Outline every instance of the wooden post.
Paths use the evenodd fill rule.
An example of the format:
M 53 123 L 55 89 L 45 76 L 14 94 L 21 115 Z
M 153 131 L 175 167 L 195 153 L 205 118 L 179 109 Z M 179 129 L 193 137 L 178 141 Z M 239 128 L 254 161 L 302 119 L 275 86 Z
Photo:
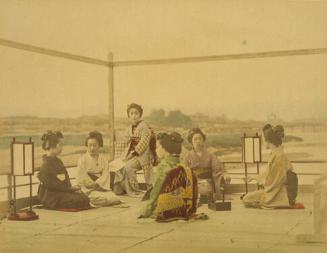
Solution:
M 109 61 L 108 70 L 108 104 L 109 112 L 108 110 L 109 116 L 108 120 L 109 136 L 109 161 L 113 160 L 114 158 L 114 137 L 115 139 L 114 132 L 114 73 L 113 58 L 113 54 L 109 52 L 108 57 L 108 63 Z
M 13 205 L 12 192 L 12 175 L 11 173 L 7 175 L 7 180 L 8 190 L 7 194 L 8 198 L 8 208 L 7 206 L 8 210 L 8 213 L 12 213 L 13 209 Z

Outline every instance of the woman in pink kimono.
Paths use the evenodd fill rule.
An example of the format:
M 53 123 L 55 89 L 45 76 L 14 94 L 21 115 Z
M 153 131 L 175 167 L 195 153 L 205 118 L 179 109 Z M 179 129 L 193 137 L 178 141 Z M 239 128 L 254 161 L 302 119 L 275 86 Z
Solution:
M 120 194 L 126 193 L 131 196 L 140 192 L 136 175 L 136 171 L 143 170 L 146 184 L 149 190 L 152 186 L 152 162 L 154 158 L 154 152 L 150 148 L 150 142 L 152 134 L 152 131 L 146 123 L 141 119 L 143 112 L 143 108 L 137 104 L 133 103 L 127 106 L 127 114 L 132 123 L 127 129 L 125 136 L 125 140 L 127 144 L 127 148 L 125 150 L 122 155 L 122 159 L 126 162 L 124 169 L 120 172 L 116 174 L 115 178 L 114 189 L 115 193 Z
M 243 202 L 246 207 L 267 208 L 276 208 L 289 207 L 290 205 L 287 192 L 287 174 L 288 170 L 293 170 L 292 166 L 285 153 L 282 144 L 282 140 L 284 136 L 284 128 L 281 126 L 272 127 L 271 125 L 267 124 L 263 129 L 264 138 L 266 143 L 266 147 L 271 150 L 268 161 L 268 167 L 267 171 L 263 175 L 264 181 L 263 183 L 264 189 L 259 190 L 249 193 L 243 197 Z
M 85 144 L 87 147 L 87 152 L 81 156 L 78 162 L 78 172 L 77 181 L 80 186 L 82 191 L 88 196 L 92 205 L 97 206 L 109 206 L 114 205 L 122 203 L 117 196 L 111 191 L 110 184 L 110 175 L 109 171 L 108 162 L 104 155 L 99 152 L 101 147 L 103 146 L 103 139 L 101 134 L 97 130 L 89 133 L 88 137 L 86 139 Z
M 202 131 L 200 128 L 194 128 L 190 130 L 187 140 L 192 144 L 193 149 L 187 153 L 184 159 L 184 164 L 190 168 L 194 171 L 198 178 L 198 189 L 200 196 L 200 202 L 203 196 L 205 196 L 208 198 L 219 199 L 222 197 L 221 188 L 222 184 L 228 183 L 230 182 L 230 178 L 224 168 L 223 164 L 218 160 L 216 156 L 208 152 L 205 146 L 206 135 Z

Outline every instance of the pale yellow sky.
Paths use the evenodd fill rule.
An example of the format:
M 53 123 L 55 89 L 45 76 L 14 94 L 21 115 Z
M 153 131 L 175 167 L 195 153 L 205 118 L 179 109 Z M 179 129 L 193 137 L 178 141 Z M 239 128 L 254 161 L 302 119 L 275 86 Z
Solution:
M 168 0 L 154 1 L 139 0 L 101 1 L 65 0 L 49 1 L 12 1 L 0 0 L 0 37 L 43 47 L 104 59 L 109 51 L 113 52 L 115 60 L 123 60 L 194 56 L 279 50 L 327 47 L 327 1 L 189 1 Z M 140 67 L 123 67 L 115 70 L 115 96 L 116 116 L 125 115 L 126 104 L 133 101 L 143 104 L 146 114 L 154 108 L 179 109 L 188 113 L 202 112 L 212 115 L 226 114 L 231 117 L 245 119 L 265 119 L 267 115 L 273 112 L 283 119 L 291 119 L 327 116 L 327 55 L 318 55 L 203 63 L 163 65 Z M 103 67 L 29 53 L 0 46 L 0 116 L 11 115 L 32 115 L 62 117 L 107 113 L 107 70 Z

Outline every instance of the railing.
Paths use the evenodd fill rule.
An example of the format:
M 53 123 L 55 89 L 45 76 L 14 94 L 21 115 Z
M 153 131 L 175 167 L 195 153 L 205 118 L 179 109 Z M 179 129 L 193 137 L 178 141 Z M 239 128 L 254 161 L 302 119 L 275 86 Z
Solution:
M 291 161 L 291 163 L 296 164 L 327 164 L 327 161 L 313 161 L 307 160 L 309 161 Z M 318 176 L 322 174 L 320 173 L 305 173 L 299 172 L 301 173 L 296 173 L 300 176 Z M 223 164 L 244 164 L 240 161 L 222 161 Z M 244 173 L 238 172 L 229 171 L 228 173 L 231 175 L 244 175 Z M 77 167 L 77 164 L 71 164 L 67 166 L 64 167 L 67 169 L 69 169 Z M 0 176 L 8 176 L 10 179 L 11 174 L 6 172 L 0 172 Z M 27 183 L 25 184 L 17 184 L 16 187 L 30 186 Z M 10 185 L 9 183 L 7 186 L 4 186 L 0 187 L 0 190 L 8 189 Z M 249 172 L 248 175 L 255 175 L 258 173 L 253 173 Z M 35 168 L 35 170 L 36 172 L 40 170 L 40 167 Z M 137 174 L 143 174 L 143 172 L 142 171 L 138 171 Z M 37 185 L 38 183 L 39 182 L 35 182 L 31 184 L 33 185 Z M 268 162 L 267 161 L 263 161 L 260 163 L 264 164 Z M 72 180 L 77 179 L 74 177 L 69 178 Z
M 0 171 L 0 176 L 7 176 L 7 184 L 6 186 L 2 186 L 0 187 L 0 191 L 3 190 L 7 190 L 8 192 L 8 200 L 11 199 L 11 192 L 12 186 L 11 177 L 10 173 L 6 172 L 6 173 L 2 172 L 2 174 Z M 115 158 L 120 156 L 125 149 L 127 144 L 123 143 L 117 142 L 115 144 L 115 152 L 114 156 Z M 290 161 L 294 164 L 327 164 L 327 161 L 319 160 L 321 161 L 311 161 L 305 160 L 299 161 Z M 308 172 L 310 173 L 296 173 L 300 176 L 317 176 L 322 174 L 320 173 L 312 173 Z M 230 164 L 237 164 L 239 165 L 244 164 L 240 161 L 222 161 L 222 163 L 227 165 Z M 234 172 L 232 170 L 228 171 L 230 175 L 244 175 L 244 172 Z M 22 184 L 16 184 L 16 188 L 29 186 L 29 183 L 26 183 Z M 69 169 L 77 167 L 77 164 L 70 164 L 65 167 Z M 254 175 L 258 173 L 256 173 L 250 172 L 246 174 L 249 175 Z M 34 171 L 39 171 L 41 167 L 37 167 Z M 37 185 L 40 183 L 36 182 L 33 182 L 32 185 Z M 144 172 L 140 171 L 136 173 L 139 174 L 144 174 L 142 173 Z M 264 164 L 268 161 L 264 161 L 259 164 Z M 72 180 L 77 179 L 74 177 L 69 178 Z
M 314 189 L 313 212 L 313 234 L 309 234 L 297 235 L 297 242 L 318 243 L 327 243 L 327 173 L 314 181 Z

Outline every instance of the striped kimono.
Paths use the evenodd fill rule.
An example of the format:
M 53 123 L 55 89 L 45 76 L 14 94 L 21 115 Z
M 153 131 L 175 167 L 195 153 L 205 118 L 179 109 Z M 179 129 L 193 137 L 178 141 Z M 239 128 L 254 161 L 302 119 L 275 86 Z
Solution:
M 137 125 L 133 125 L 129 126 L 125 134 L 125 140 L 128 144 L 125 150 L 122 155 L 122 159 L 126 161 L 125 170 L 127 179 L 132 190 L 137 191 L 139 190 L 138 183 L 136 176 L 136 171 L 143 169 L 144 173 L 145 181 L 149 188 L 152 184 L 152 170 L 151 161 L 153 158 L 153 156 L 149 146 L 150 142 L 151 134 L 152 134 L 151 130 L 148 126 L 144 121 L 139 121 Z

